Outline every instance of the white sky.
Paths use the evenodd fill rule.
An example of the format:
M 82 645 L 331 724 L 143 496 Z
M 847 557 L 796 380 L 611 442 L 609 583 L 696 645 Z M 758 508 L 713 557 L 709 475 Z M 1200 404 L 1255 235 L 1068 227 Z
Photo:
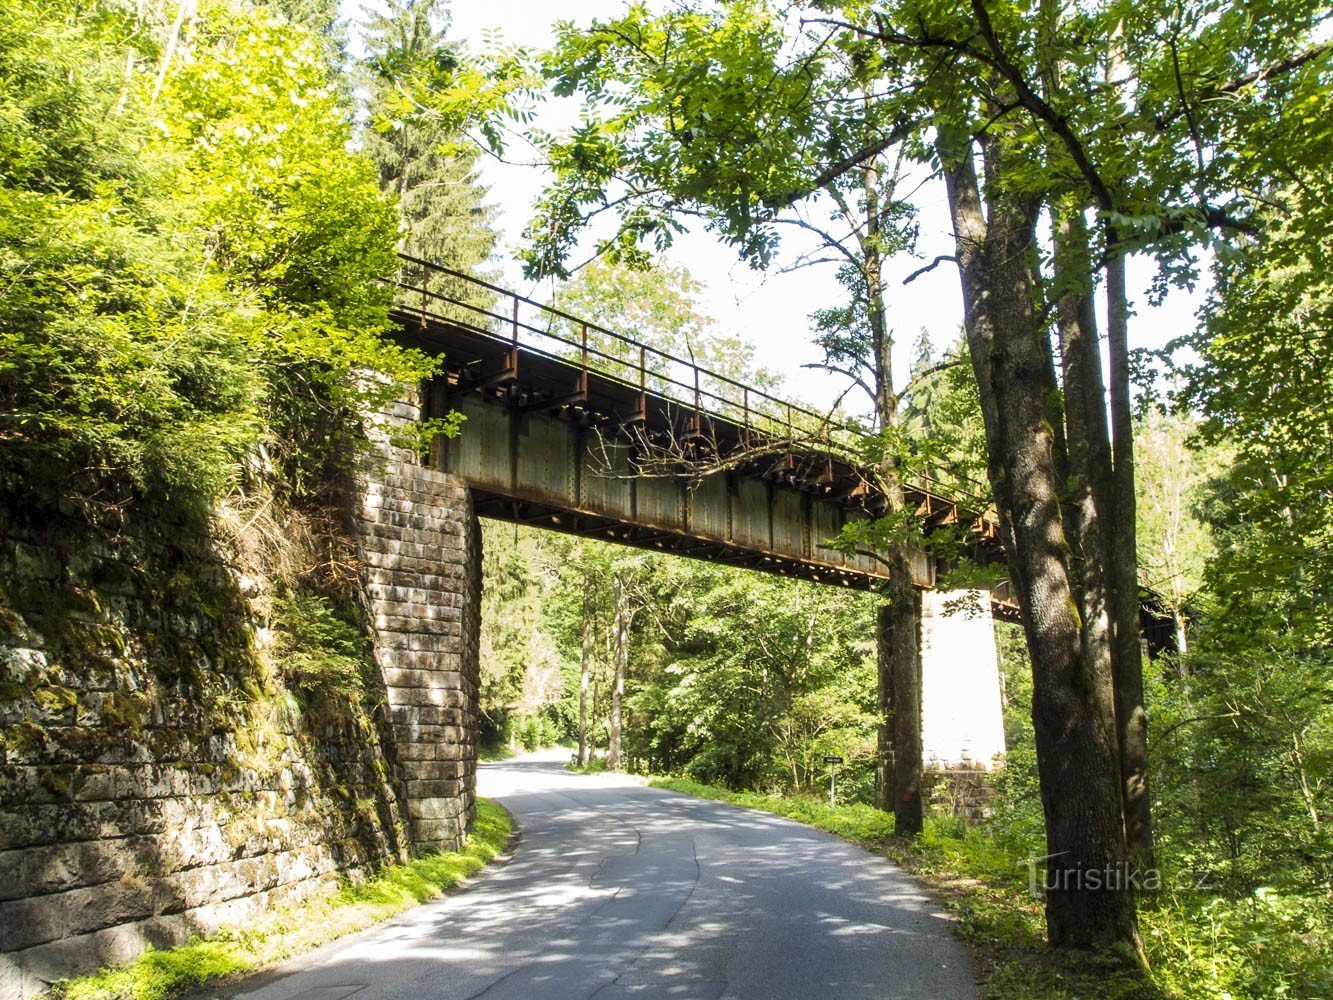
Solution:
M 708 289 L 702 306 L 724 330 L 735 332 L 756 345 L 758 362 L 786 376 L 780 394 L 828 406 L 847 385 L 842 378 L 801 368 L 820 357 L 811 343 L 810 311 L 836 303 L 842 295 L 831 264 L 785 273 L 756 274 L 733 251 L 702 232 L 677 239 L 667 259 L 686 268 Z M 937 255 L 953 252 L 942 183 L 931 182 L 915 198 L 921 215 L 917 258 L 894 261 L 888 268 L 889 315 L 900 347 L 894 368 L 905 373 L 911 350 L 922 328 L 940 351 L 957 337 L 963 319 L 957 269 L 948 262 L 904 287 L 901 279 Z M 624 0 L 454 0 L 449 36 L 477 52 L 497 35 L 506 43 L 545 49 L 552 41 L 550 25 L 559 19 L 580 23 L 617 14 L 627 6 Z M 532 205 L 548 179 L 542 167 L 529 165 L 531 150 L 516 142 L 506 153 L 507 164 L 486 156 L 481 175 L 499 212 L 503 281 L 507 286 L 538 299 L 550 298 L 552 287 L 524 281 L 513 257 Z M 1130 259 L 1129 282 L 1137 313 L 1131 327 L 1133 346 L 1156 348 L 1192 329 L 1201 295 L 1175 291 L 1159 309 L 1148 305 L 1146 292 L 1155 270 L 1150 260 Z M 554 132 L 573 120 L 574 104 L 566 100 L 542 108 L 538 124 Z M 794 233 L 784 234 L 776 265 L 790 264 L 810 245 Z M 346 16 L 362 6 L 354 0 L 343 0 Z M 863 410 L 862 399 L 847 397 L 854 411 Z

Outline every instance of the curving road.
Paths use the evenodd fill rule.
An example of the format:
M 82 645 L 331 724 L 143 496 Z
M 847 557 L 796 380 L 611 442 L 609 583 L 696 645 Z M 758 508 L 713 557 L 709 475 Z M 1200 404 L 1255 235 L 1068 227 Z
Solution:
M 942 1000 L 976 997 L 972 967 L 946 920 L 908 877 L 886 861 L 816 830 L 770 815 L 644 787 L 631 777 L 571 775 L 549 753 L 482 767 L 480 793 L 498 800 L 517 818 L 522 837 L 513 859 L 466 890 L 413 910 L 392 922 L 323 948 L 226 994 L 251 1000 L 542 1000 L 560 998 L 710 1000 L 714 998 L 926 998 Z

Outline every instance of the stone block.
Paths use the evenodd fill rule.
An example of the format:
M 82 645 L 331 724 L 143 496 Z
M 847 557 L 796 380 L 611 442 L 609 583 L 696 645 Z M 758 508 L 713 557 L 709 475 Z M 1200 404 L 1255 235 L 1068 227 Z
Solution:
M 16 958 L 0 954 L 0 997 L 12 998 L 10 1000 L 28 1000 L 37 996 L 46 989 L 48 983 L 35 977 L 20 965 Z
M 126 838 L 93 840 L 70 846 L 77 854 L 77 869 L 82 885 L 95 885 L 119 879 L 128 875 L 152 875 L 159 869 L 156 853 L 152 850 L 153 839 L 149 837 Z
M 26 895 L 33 896 L 62 892 L 88 883 L 80 861 L 83 844 L 57 844 L 29 848 L 25 850 L 10 852 L 21 857 L 22 870 L 19 884 L 26 889 Z
M 27 996 L 38 996 L 50 984 L 55 981 L 94 971 L 97 966 L 95 946 L 92 935 L 62 939 L 31 948 L 12 956 L 28 978 L 28 989 L 32 990 L 32 983 L 40 984 L 36 992 L 29 992 Z
M 0 952 L 15 952 L 57 940 L 65 936 L 66 931 L 64 894 L 50 894 L 0 903 Z
M 165 914 L 160 914 L 138 924 L 137 930 L 146 942 L 154 948 L 164 949 L 181 945 L 188 942 L 193 932 L 189 921 L 180 912 Z
M 105 929 L 92 935 L 92 948 L 96 956 L 97 963 L 102 966 L 116 966 L 128 963 L 139 954 L 147 943 L 139 923 L 135 923 Z
M 410 778 L 404 783 L 409 802 L 439 799 L 453 799 L 464 792 L 464 785 L 462 781 L 454 779 L 425 779 L 419 780 Z
M 415 820 L 436 820 L 453 819 L 465 813 L 467 806 L 456 794 L 445 797 L 430 797 L 408 800 L 408 814 Z
M 124 879 L 97 886 L 74 890 L 64 894 L 67 934 L 74 935 L 89 933 L 151 917 L 154 912 L 152 887 L 145 881 L 134 879 Z
M 418 818 L 413 820 L 413 831 L 419 850 L 426 849 L 445 851 L 457 850 L 462 844 L 466 831 L 465 817 L 461 815 L 437 818 Z
M 452 688 L 432 688 L 420 687 L 410 688 L 394 687 L 389 689 L 389 700 L 392 705 L 405 708 L 432 707 L 460 711 L 466 710 L 471 703 L 466 691 Z

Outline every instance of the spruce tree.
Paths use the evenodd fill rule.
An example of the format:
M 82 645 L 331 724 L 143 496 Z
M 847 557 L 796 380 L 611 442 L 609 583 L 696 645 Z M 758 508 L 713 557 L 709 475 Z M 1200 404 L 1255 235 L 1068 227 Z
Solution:
M 397 82 L 425 60 L 435 63 L 451 60 L 455 46 L 445 38 L 449 20 L 447 0 L 388 0 L 385 13 L 371 17 L 364 30 L 368 66 L 371 71 L 369 108 L 371 127 L 366 131 L 365 148 L 378 167 L 381 187 L 398 201 L 401 224 L 400 252 L 477 277 L 485 277 L 498 238 L 493 227 L 494 209 L 483 202 L 488 189 L 478 181 L 476 149 L 402 97 Z M 427 281 L 431 292 L 444 298 L 431 300 L 430 310 L 476 323 L 485 319 L 477 310 L 489 308 L 492 298 L 460 279 L 434 271 Z M 419 289 L 424 278 L 422 266 L 405 266 L 400 280 Z
M 301 25 L 320 36 L 333 39 L 337 28 L 339 0 L 271 0 L 269 7 L 283 14 L 292 23 Z

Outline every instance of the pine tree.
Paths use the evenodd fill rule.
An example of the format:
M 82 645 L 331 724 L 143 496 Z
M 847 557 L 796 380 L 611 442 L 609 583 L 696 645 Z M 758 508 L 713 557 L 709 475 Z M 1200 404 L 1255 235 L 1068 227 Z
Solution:
M 289 21 L 303 26 L 318 35 L 329 38 L 334 38 L 338 19 L 338 0 L 271 0 L 269 6 L 284 15 Z
M 364 147 L 378 167 L 381 187 L 398 201 L 401 223 L 401 253 L 483 278 L 498 240 L 493 226 L 494 208 L 483 203 L 488 189 L 478 181 L 476 149 L 401 98 L 397 80 L 423 60 L 450 60 L 455 46 L 444 38 L 449 22 L 447 0 L 388 0 L 385 14 L 374 16 L 365 27 L 365 40 L 371 72 L 369 109 L 371 122 Z M 428 278 L 429 291 L 442 298 L 431 301 L 430 310 L 476 323 L 485 319 L 475 310 L 488 308 L 491 298 L 458 278 L 434 272 Z M 420 287 L 424 276 L 422 266 L 406 266 L 401 279 L 411 287 Z

